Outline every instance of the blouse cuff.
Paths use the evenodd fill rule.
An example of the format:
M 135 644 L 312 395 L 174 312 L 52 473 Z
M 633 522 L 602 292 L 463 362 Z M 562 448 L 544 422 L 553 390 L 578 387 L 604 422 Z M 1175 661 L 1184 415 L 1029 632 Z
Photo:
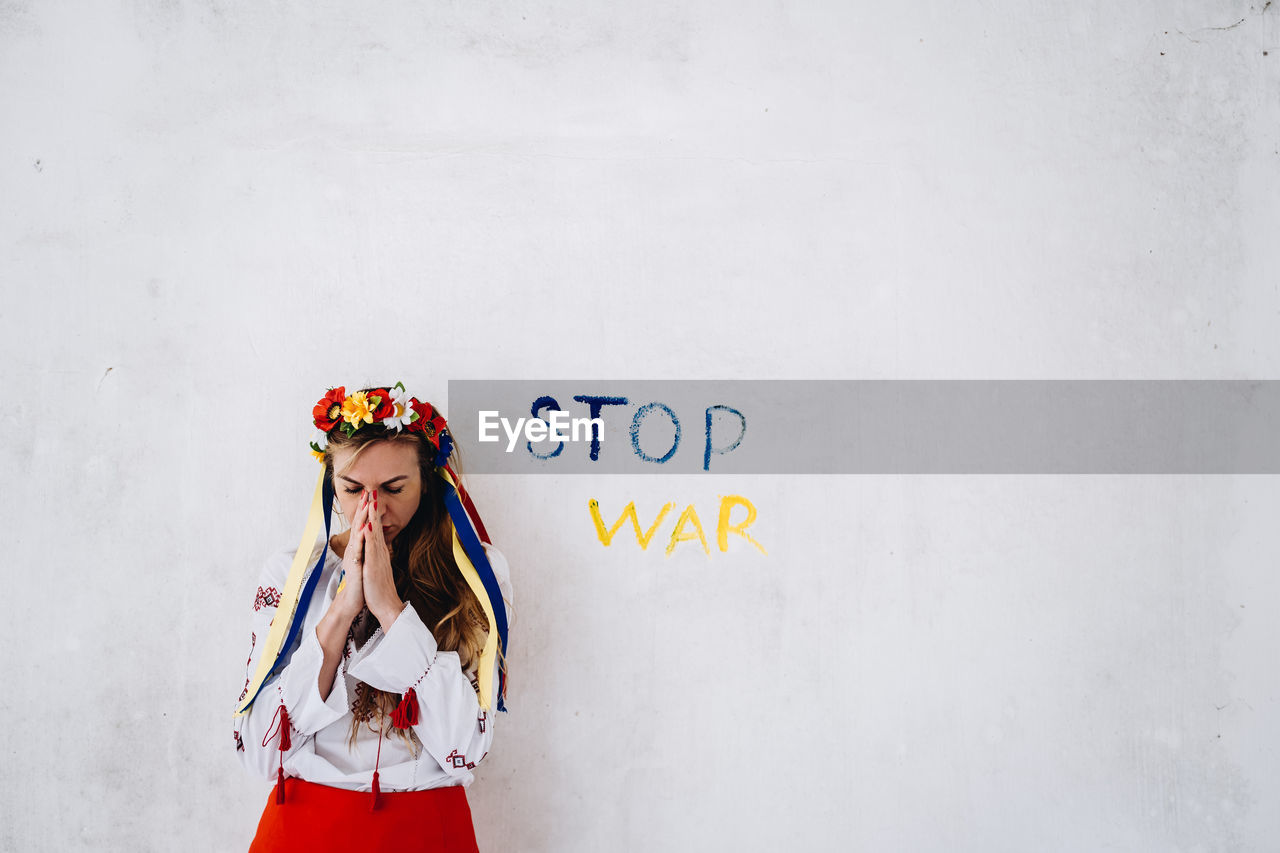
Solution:
M 372 640 L 348 660 L 347 673 L 376 689 L 388 692 L 401 693 L 420 680 L 436 656 L 438 647 L 434 636 L 421 620 L 412 604 L 406 601 L 405 607 L 392 624 L 390 630 L 378 638 Z
M 318 681 L 323 662 L 323 650 L 314 629 L 303 631 L 304 639 L 294 653 L 286 670 L 287 678 L 282 679 L 280 686 L 282 697 L 288 710 L 291 724 L 295 729 L 304 734 L 313 734 L 344 716 L 348 710 L 348 699 L 345 680 L 339 670 L 336 674 L 327 700 L 320 697 Z

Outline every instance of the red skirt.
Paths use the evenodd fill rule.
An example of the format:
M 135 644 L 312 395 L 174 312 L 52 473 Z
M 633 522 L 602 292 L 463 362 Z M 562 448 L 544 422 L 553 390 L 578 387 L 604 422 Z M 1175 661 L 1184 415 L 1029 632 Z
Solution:
M 452 786 L 418 791 L 380 792 L 376 809 L 371 812 L 372 794 L 313 783 L 297 777 L 284 778 L 285 803 L 277 804 L 275 787 L 270 794 L 249 853 L 286 853 L 293 850 L 314 853 L 330 850 L 355 849 L 392 850 L 403 853 L 478 853 L 471 815 L 463 786 Z

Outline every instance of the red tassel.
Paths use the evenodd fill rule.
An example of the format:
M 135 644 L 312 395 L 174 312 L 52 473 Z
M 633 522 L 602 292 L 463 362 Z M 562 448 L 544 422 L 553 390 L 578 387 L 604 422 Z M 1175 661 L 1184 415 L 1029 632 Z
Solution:
M 415 689 L 409 688 L 403 696 L 393 713 L 392 718 L 393 725 L 400 729 L 406 729 L 419 723 L 419 709 Z
M 282 753 L 290 749 L 291 747 L 290 725 L 287 708 L 281 703 L 281 732 L 279 744 L 279 748 Z
M 285 803 L 283 764 L 283 758 L 286 751 L 291 748 L 290 727 L 287 710 L 282 701 L 275 715 L 280 719 L 279 752 L 279 760 L 276 791 L 276 803 L 281 804 Z M 266 746 L 268 739 L 272 736 L 273 730 L 269 730 L 263 739 L 262 746 Z
M 372 799 L 370 807 L 371 812 L 377 809 L 380 790 L 378 767 L 380 763 L 380 753 L 382 737 L 381 723 L 379 731 L 379 741 L 376 759 L 375 760 L 375 769 L 372 776 Z

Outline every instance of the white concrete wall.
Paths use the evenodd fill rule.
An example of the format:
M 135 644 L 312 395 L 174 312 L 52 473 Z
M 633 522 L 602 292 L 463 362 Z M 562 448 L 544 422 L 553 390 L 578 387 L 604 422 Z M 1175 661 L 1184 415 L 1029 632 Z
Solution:
M 1269 3 L 654 3 L 24 2 L 0 2 L 0 303 L 4 645 L 0 847 L 16 850 L 244 850 L 270 788 L 236 763 L 229 715 L 241 685 L 255 572 L 267 550 L 297 541 L 312 486 L 309 408 L 328 385 L 403 381 L 441 403 L 448 378 L 1276 378 L 1280 368 L 1277 214 L 1280 9 Z M 494 536 L 510 555 L 521 611 L 512 646 L 510 707 L 470 795 L 483 850 L 1184 851 L 1273 850 L 1280 830 L 1276 492 L 1273 477 L 481 478 L 473 487 Z M 768 555 L 599 545 L 586 502 L 695 505 L 704 519 L 730 490 L 753 500 Z

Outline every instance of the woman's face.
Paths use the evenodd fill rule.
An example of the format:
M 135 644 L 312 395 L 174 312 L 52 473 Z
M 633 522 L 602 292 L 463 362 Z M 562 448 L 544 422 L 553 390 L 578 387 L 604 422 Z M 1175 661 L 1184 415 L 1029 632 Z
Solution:
M 378 507 L 386 541 L 390 544 L 412 519 L 420 503 L 422 488 L 416 444 L 408 442 L 378 441 L 366 447 L 349 470 L 343 470 L 355 451 L 351 448 L 336 448 L 332 456 L 335 474 L 334 490 L 344 517 L 349 523 L 355 516 L 363 490 L 377 490 Z

